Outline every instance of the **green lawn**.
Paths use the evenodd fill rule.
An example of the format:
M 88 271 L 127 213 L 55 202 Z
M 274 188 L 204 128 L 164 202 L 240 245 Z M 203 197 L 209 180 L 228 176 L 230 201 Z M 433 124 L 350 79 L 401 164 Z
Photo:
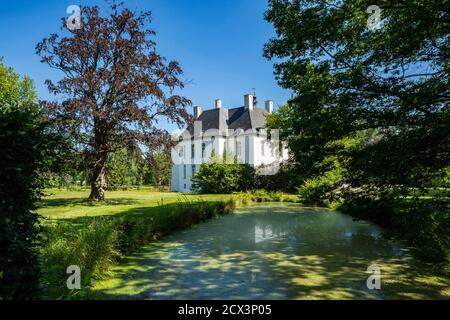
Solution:
M 46 195 L 39 205 L 37 212 L 45 218 L 52 219 L 68 219 L 98 216 L 104 216 L 137 212 L 149 208 L 155 207 L 159 204 L 167 204 L 180 202 L 184 200 L 195 201 L 205 201 L 226 200 L 232 197 L 229 195 L 208 195 L 186 194 L 167 192 L 159 192 L 149 188 L 142 188 L 138 190 L 114 191 L 106 192 L 106 203 L 93 203 L 87 200 L 89 193 L 89 189 L 79 190 L 64 190 L 52 189 L 46 190 Z

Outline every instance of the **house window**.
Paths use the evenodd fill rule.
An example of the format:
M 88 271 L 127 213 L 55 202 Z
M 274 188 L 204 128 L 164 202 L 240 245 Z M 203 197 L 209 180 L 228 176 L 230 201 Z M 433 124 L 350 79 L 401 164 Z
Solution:
M 196 171 L 196 166 L 194 163 L 191 167 L 191 170 L 192 176 L 195 175 Z
M 205 157 L 206 143 L 202 143 L 202 158 L 206 158 Z
M 214 135 L 211 139 L 212 147 L 212 154 L 215 154 L 215 139 Z
M 186 179 L 187 171 L 187 167 L 185 164 L 183 167 L 183 178 Z
M 261 141 L 261 155 L 264 156 L 265 156 L 265 141 L 263 141 L 265 140 Z
M 241 142 L 237 141 L 236 142 L 236 156 L 239 157 L 241 156 Z
M 191 145 L 191 159 L 194 159 L 195 157 L 195 145 L 193 142 Z
M 249 136 L 246 136 L 245 139 L 245 163 L 248 164 L 249 162 L 250 153 L 249 155 L 250 148 L 249 141 Z
M 184 146 L 182 147 L 180 147 L 179 152 L 179 157 L 182 158 L 184 157 Z
M 224 145 L 223 154 L 226 155 L 227 151 L 227 143 L 225 140 Z

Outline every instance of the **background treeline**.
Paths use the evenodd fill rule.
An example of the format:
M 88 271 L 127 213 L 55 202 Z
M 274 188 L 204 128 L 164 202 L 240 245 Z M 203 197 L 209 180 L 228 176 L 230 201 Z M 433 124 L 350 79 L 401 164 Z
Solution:
M 171 182 L 171 165 L 170 150 L 162 148 L 158 150 L 150 152 L 144 154 L 139 146 L 132 146 L 128 147 L 122 147 L 109 154 L 106 166 L 106 190 L 125 190 L 129 188 L 138 188 L 141 186 L 154 186 L 163 189 L 169 189 Z M 73 152 L 71 156 L 66 158 L 63 169 L 57 172 L 45 172 L 46 186 L 50 188 L 89 188 L 92 178 L 89 155 L 84 152 Z
M 304 204 L 324 205 L 339 209 L 355 217 L 373 221 L 400 238 L 407 239 L 419 255 L 439 266 L 448 266 L 450 259 L 450 74 L 450 43 L 447 1 L 378 1 L 382 20 L 377 28 L 369 28 L 367 9 L 371 3 L 363 0 L 324 1 L 310 0 L 269 0 L 269 8 L 264 18 L 275 27 L 275 36 L 264 47 L 264 57 L 275 60 L 275 74 L 279 85 L 292 92 L 292 99 L 269 118 L 268 127 L 281 129 L 283 140 L 289 144 L 291 158 L 275 176 L 257 176 L 251 168 L 234 164 L 224 165 L 204 164 L 194 179 L 196 187 L 203 192 L 235 192 L 261 188 L 299 193 Z M 42 234 L 38 217 L 33 211 L 46 186 L 90 186 L 90 201 L 105 202 L 105 190 L 147 184 L 168 185 L 170 180 L 170 161 L 162 141 L 169 136 L 157 128 L 158 116 L 162 115 L 180 127 L 185 127 L 191 118 L 186 110 L 192 101 L 173 93 L 184 87 L 183 72 L 177 61 L 168 61 L 157 53 L 150 24 L 150 13 L 137 14 L 121 5 L 112 4 L 110 13 L 103 17 L 100 8 L 84 6 L 82 12 L 84 30 L 59 37 L 49 36 L 37 44 L 36 52 L 44 63 L 61 71 L 63 77 L 57 82 L 47 81 L 50 92 L 67 99 L 39 104 L 31 79 L 19 75 L 0 62 L 0 299 L 31 298 L 39 291 L 40 265 L 38 247 Z M 88 68 L 80 68 L 72 52 L 80 52 L 78 56 Z M 116 35 L 120 38 L 100 38 L 104 34 Z M 96 43 L 102 48 L 96 53 L 91 43 Z M 130 32 L 138 36 L 127 42 Z M 153 105 L 144 104 L 151 98 Z

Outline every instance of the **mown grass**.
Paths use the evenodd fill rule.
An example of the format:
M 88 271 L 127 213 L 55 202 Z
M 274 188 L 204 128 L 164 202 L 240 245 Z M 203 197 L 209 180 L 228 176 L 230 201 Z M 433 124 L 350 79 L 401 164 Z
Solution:
M 160 204 L 167 204 L 180 202 L 180 194 L 169 192 L 162 192 L 156 191 L 152 188 L 140 188 L 140 189 L 121 191 L 110 191 L 106 193 L 106 199 L 105 203 L 97 203 L 88 201 L 89 189 L 65 190 L 49 189 L 45 192 L 47 196 L 40 202 L 37 213 L 44 217 L 45 220 L 52 219 L 71 219 L 84 217 L 107 216 L 126 213 L 133 209 L 157 207 Z M 233 196 L 229 195 L 209 195 L 183 194 L 182 197 L 192 202 L 207 201 L 217 201 L 228 200 Z
M 42 200 L 38 213 L 43 216 L 43 244 L 41 249 L 42 265 L 42 292 L 43 298 L 57 299 L 62 298 L 81 298 L 89 296 L 92 279 L 106 276 L 111 265 L 118 263 L 123 256 L 131 254 L 144 245 L 172 232 L 186 228 L 193 224 L 233 212 L 235 204 L 230 195 L 199 196 L 157 192 L 143 189 L 128 191 L 115 191 L 107 193 L 108 199 L 105 203 L 92 203 L 87 200 L 88 190 L 66 191 L 47 190 L 49 195 Z M 81 268 L 82 291 L 72 291 L 67 289 L 66 282 L 68 275 L 65 270 L 73 264 Z

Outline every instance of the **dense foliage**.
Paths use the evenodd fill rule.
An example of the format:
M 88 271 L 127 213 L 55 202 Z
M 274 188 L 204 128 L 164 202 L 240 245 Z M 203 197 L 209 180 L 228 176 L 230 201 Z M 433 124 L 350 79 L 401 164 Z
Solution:
M 117 150 L 109 155 L 106 167 L 106 186 L 107 190 L 116 190 L 120 188 L 122 189 L 133 186 L 139 186 L 143 184 L 143 173 L 144 161 L 139 148 L 128 150 L 125 147 Z
M 22 299 L 34 297 L 38 289 L 38 280 L 40 268 L 36 246 L 39 239 L 39 232 L 40 228 L 37 214 L 32 212 L 36 202 L 40 197 L 44 183 L 42 173 L 57 163 L 56 156 L 59 149 L 59 138 L 52 130 L 48 122 L 41 120 L 41 115 L 35 103 L 36 97 L 32 81 L 26 77 L 21 77 L 0 61 L 0 299 Z
M 277 78 L 282 87 L 293 90 L 293 98 L 270 119 L 270 126 L 282 129 L 283 136 L 288 142 L 294 158 L 295 174 L 302 177 L 304 184 L 299 186 L 302 196 L 314 203 L 338 202 L 343 210 L 364 218 L 373 220 L 394 230 L 422 248 L 427 257 L 434 260 L 448 260 L 450 255 L 449 222 L 449 184 L 445 177 L 450 163 L 449 57 L 450 39 L 448 25 L 449 15 L 447 1 L 431 1 L 415 0 L 404 2 L 385 0 L 377 2 L 381 12 L 381 22 L 374 28 L 371 22 L 373 12 L 368 14 L 369 1 L 270 0 L 270 7 L 266 14 L 266 20 L 274 24 L 276 35 L 265 47 L 265 57 L 279 60 L 275 67 Z M 359 136 L 360 140 L 347 144 L 342 142 Z
M 208 162 L 201 164 L 199 171 L 192 177 L 193 189 L 202 193 L 221 194 L 250 190 L 255 188 L 254 182 L 255 176 L 254 170 L 251 166 L 237 163 L 237 160 L 232 163 L 228 163 L 225 161 L 217 161 L 213 158 Z
M 147 156 L 145 163 L 144 181 L 146 185 L 151 185 L 160 187 L 165 186 L 171 186 L 171 178 L 172 160 L 170 155 L 168 152 L 161 150 L 152 153 Z

